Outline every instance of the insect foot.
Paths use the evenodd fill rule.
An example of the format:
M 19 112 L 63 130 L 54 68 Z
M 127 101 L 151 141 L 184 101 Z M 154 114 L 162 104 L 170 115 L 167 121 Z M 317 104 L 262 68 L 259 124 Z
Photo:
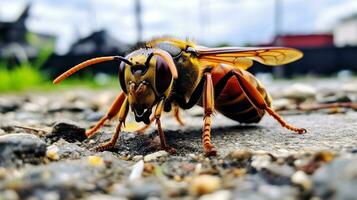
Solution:
M 97 151 L 103 151 L 113 149 L 115 145 L 115 143 L 112 143 L 108 142 L 103 144 L 102 144 L 96 147 L 91 148 L 90 150 Z
M 206 147 L 204 151 L 205 151 L 205 156 L 209 157 L 213 156 L 217 156 L 217 151 L 215 147 L 213 146 L 208 146 L 210 147 Z
M 162 147 L 162 150 L 164 150 L 170 154 L 176 154 L 177 153 L 176 149 L 168 146 L 164 147 Z

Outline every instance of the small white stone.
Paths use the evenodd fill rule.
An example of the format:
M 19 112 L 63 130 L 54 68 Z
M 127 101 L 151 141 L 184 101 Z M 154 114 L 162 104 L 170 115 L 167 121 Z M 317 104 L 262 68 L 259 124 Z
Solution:
M 230 191 L 226 190 L 221 190 L 217 191 L 211 194 L 207 194 L 200 197 L 199 200 L 227 200 L 231 199 L 232 194 L 231 193 Z
M 51 160 L 59 160 L 60 158 L 58 152 L 59 152 L 59 148 L 55 145 L 51 145 L 47 147 L 46 153 L 46 157 L 50 159 Z
M 269 167 L 269 166 L 271 163 L 271 157 L 267 155 L 256 155 L 252 157 L 252 161 L 251 165 L 258 170 L 262 170 L 261 169 Z
M 144 157 L 144 161 L 147 162 L 154 161 L 161 157 L 165 157 L 169 155 L 166 151 L 161 150 L 161 151 L 156 152 L 151 154 L 149 154 Z
M 305 84 L 297 83 L 298 84 L 293 84 L 293 85 L 287 88 L 282 91 L 282 96 L 286 98 L 295 99 L 315 99 L 317 93 L 315 88 L 311 86 Z
M 143 155 L 137 155 L 133 157 L 132 160 L 136 162 L 143 159 Z
M 199 163 L 195 166 L 194 173 L 198 175 L 198 173 L 199 175 L 202 169 L 202 165 L 203 164 Z
M 144 164 L 143 160 L 141 160 L 139 161 L 133 165 L 133 168 L 130 174 L 129 179 L 130 181 L 131 179 L 131 181 L 142 177 L 142 174 L 144 170 Z
M 302 186 L 305 190 L 310 190 L 312 187 L 312 182 L 308 175 L 304 172 L 302 171 L 298 171 L 294 173 L 291 178 L 292 183 L 294 183 L 294 184 Z

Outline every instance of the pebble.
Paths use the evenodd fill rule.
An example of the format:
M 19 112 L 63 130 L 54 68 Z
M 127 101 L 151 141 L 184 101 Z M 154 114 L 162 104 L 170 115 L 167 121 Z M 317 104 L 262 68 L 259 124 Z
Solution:
M 312 181 L 309 177 L 305 172 L 298 170 L 300 171 L 295 172 L 291 177 L 291 182 L 302 187 L 303 189 L 308 191 L 311 190 L 313 183 L 312 185 Z
M 53 191 L 48 191 L 50 192 L 45 192 L 42 196 L 43 199 L 50 200 L 59 200 L 61 199 L 59 194 L 57 192 Z
M 78 144 L 74 143 L 70 143 L 63 139 L 61 139 L 59 140 L 51 145 L 51 146 L 54 145 L 58 147 L 58 149 L 57 153 L 61 160 L 66 158 L 69 159 L 79 159 L 83 157 L 91 155 L 91 153 L 88 149 L 78 146 Z
M 228 157 L 231 159 L 233 159 L 239 161 L 247 160 L 251 158 L 253 154 L 249 151 L 245 150 L 237 150 L 235 151 L 234 151 L 230 153 L 229 153 Z
M 348 102 L 352 102 L 351 98 L 348 95 L 344 94 L 335 94 L 332 96 L 327 96 L 326 98 L 326 96 L 319 98 L 318 97 L 318 102 L 321 103 L 337 103 Z
M 328 151 L 320 151 L 315 154 L 314 155 L 314 160 L 316 161 L 331 162 L 336 156 L 334 152 Z
M 139 181 L 139 180 L 132 182 L 132 185 L 129 185 L 130 192 L 129 199 L 146 199 L 156 197 L 161 197 L 162 190 L 162 186 L 158 183 L 157 179 L 149 178 L 151 179 L 147 179 L 144 181 Z
M 141 160 L 139 161 L 133 165 L 133 168 L 129 176 L 129 180 L 132 181 L 134 180 L 142 177 L 142 174 L 144 170 L 144 164 L 143 160 Z
M 9 200 L 19 200 L 20 198 L 16 192 L 12 190 L 5 190 L 5 191 L 1 193 L 0 199 Z
M 233 184 L 234 190 L 232 199 L 245 199 L 249 200 L 262 199 L 290 199 L 288 200 L 298 199 L 297 196 L 298 193 L 297 188 L 286 185 L 277 185 L 267 184 L 263 177 L 257 174 L 258 175 L 250 175 L 240 179 L 236 179 Z
M 132 160 L 136 162 L 143 159 L 143 155 L 137 155 L 133 157 Z
M 278 176 L 282 176 L 289 177 L 293 175 L 295 171 L 293 168 L 287 165 L 280 165 L 272 163 L 273 164 L 268 165 L 266 168 L 269 172 L 273 174 Z
M 105 114 L 104 112 L 91 112 L 87 115 L 86 116 L 86 120 L 90 122 L 96 122 L 100 120 Z
M 162 150 L 156 152 L 155 153 L 149 154 L 145 156 L 144 155 L 144 160 L 145 162 L 149 162 L 154 161 L 160 158 L 167 157 L 169 155 L 166 151 Z
M 45 157 L 46 153 L 46 143 L 36 136 L 31 134 L 21 133 L 17 133 L 15 134 L 9 134 L 0 136 L 0 166 L 11 166 L 18 165 L 24 163 L 36 163 L 41 161 Z
M 5 178 L 7 174 L 7 172 L 6 168 L 0 167 L 0 180 Z
M 102 165 L 104 159 L 94 156 L 88 158 L 88 157 L 77 160 L 66 160 L 57 162 L 53 162 L 45 165 L 32 166 L 20 169 L 14 172 L 1 181 L 0 198 L 2 195 L 2 191 L 8 189 L 15 190 L 20 195 L 20 199 L 28 199 L 32 198 L 39 199 L 48 199 L 43 196 L 55 193 L 60 195 L 60 199 L 79 199 L 79 197 L 88 195 L 94 192 L 102 192 L 115 181 L 121 181 L 124 177 L 123 171 L 129 168 L 128 162 L 112 157 L 107 156 L 105 162 L 110 164 L 110 169 L 106 167 L 97 167 Z
M 281 94 L 283 98 L 293 99 L 300 102 L 309 99 L 315 99 L 316 97 L 316 92 L 317 94 L 316 88 L 313 87 L 305 84 L 297 83 L 283 90 Z
M 227 190 L 221 190 L 217 191 L 211 194 L 206 194 L 200 197 L 199 200 L 230 200 L 232 196 L 231 192 Z
M 164 189 L 168 196 L 171 197 L 181 197 L 185 195 L 187 195 L 188 191 L 188 183 L 184 181 L 180 182 L 175 181 L 171 180 L 167 180 L 169 181 L 165 181 L 164 185 Z
M 200 175 L 193 178 L 190 187 L 190 192 L 192 195 L 199 196 L 211 193 L 217 190 L 221 187 L 221 182 L 220 178 L 215 176 L 209 175 Z
M 271 157 L 268 155 L 255 155 L 252 157 L 252 161 L 251 165 L 258 170 L 262 170 L 261 169 L 269 167 L 269 166 L 271 162 Z
M 99 167 L 103 167 L 105 165 L 103 159 L 101 157 L 97 156 L 88 156 L 87 158 L 90 165 L 92 166 Z
M 312 178 L 314 185 L 314 194 L 319 197 L 323 199 L 329 198 L 330 199 L 355 199 L 357 195 L 357 160 L 357 156 L 353 155 L 352 157 L 346 158 L 339 158 L 335 159 L 330 163 L 319 168 L 314 174 Z
M 126 197 L 130 195 L 130 191 L 127 186 L 123 183 L 116 183 L 112 185 L 109 189 L 109 193 L 117 197 Z
M 46 156 L 48 158 L 51 160 L 59 160 L 60 158 L 59 153 L 58 155 L 59 149 L 56 145 L 52 145 L 47 147 Z
M 52 142 L 58 141 L 61 138 L 69 142 L 83 141 L 83 140 L 87 139 L 86 135 L 85 134 L 85 129 L 83 128 L 81 128 L 76 125 L 63 122 L 59 122 L 61 123 L 57 123 L 53 128 L 51 133 L 46 136 L 46 139 L 50 140 Z
M 17 110 L 19 107 L 19 102 L 15 101 L 13 101 L 13 99 L 0 98 L 0 113 L 5 113 Z

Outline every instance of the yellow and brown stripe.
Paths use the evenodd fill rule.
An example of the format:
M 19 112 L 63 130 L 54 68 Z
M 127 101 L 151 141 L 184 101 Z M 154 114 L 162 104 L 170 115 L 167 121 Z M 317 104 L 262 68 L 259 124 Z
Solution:
M 210 137 L 211 129 L 211 118 L 208 114 L 208 116 L 205 116 L 204 120 L 204 124 L 202 134 L 203 132 L 202 136 L 202 140 L 204 149 L 210 149 L 212 146 Z

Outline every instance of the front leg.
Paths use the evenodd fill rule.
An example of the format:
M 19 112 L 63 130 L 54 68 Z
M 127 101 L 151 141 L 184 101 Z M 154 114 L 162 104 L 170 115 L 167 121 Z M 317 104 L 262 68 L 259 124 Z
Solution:
M 126 97 L 125 93 L 121 91 L 120 95 L 117 96 L 115 100 L 112 104 L 109 110 L 105 116 L 101 118 L 99 122 L 93 127 L 90 130 L 86 131 L 86 135 L 88 138 L 94 135 L 98 131 L 100 127 L 102 127 L 107 120 L 110 120 L 116 116 L 116 115 L 120 110 L 120 109 L 122 106 Z
M 157 126 L 158 133 L 160 138 L 161 148 L 162 149 L 172 154 L 176 153 L 176 150 L 173 148 L 168 146 L 166 142 L 165 136 L 161 126 L 161 122 L 160 120 L 161 114 L 163 110 L 164 104 L 164 99 L 161 99 L 156 108 L 155 113 L 155 118 Z
M 125 120 L 127 116 L 129 108 L 128 99 L 127 97 L 126 97 L 119 111 L 119 116 L 118 114 L 119 122 L 119 123 L 116 128 L 115 132 L 110 141 L 107 142 L 93 149 L 100 151 L 106 150 L 108 149 L 112 149 L 115 145 L 119 136 L 119 134 L 121 130 L 122 125 L 125 124 Z
M 214 89 L 211 74 L 209 73 L 205 73 L 205 79 L 206 79 L 204 87 L 203 96 L 204 117 L 204 125 L 202 133 L 202 139 L 204 151 L 206 156 L 215 156 L 217 155 L 217 151 L 215 147 L 211 144 L 211 138 L 210 140 L 211 132 L 211 116 L 214 110 Z

